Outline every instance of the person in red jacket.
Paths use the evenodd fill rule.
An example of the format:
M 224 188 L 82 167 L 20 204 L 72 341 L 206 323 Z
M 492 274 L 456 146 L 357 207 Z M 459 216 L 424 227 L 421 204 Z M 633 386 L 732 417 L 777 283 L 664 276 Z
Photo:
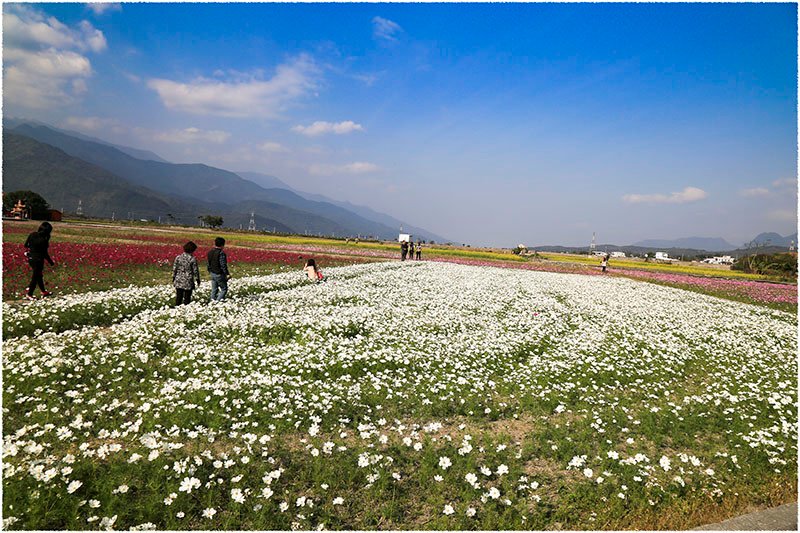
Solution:
M 29 285 L 24 294 L 25 299 L 32 300 L 36 299 L 33 295 L 35 288 L 38 286 L 41 292 L 42 296 L 46 297 L 53 294 L 45 289 L 43 277 L 44 263 L 46 260 L 52 267 L 55 264 L 49 254 L 49 244 L 52 231 L 52 225 L 48 222 L 43 222 L 36 231 L 30 234 L 24 244 L 26 250 L 25 254 L 32 269 L 32 277 Z

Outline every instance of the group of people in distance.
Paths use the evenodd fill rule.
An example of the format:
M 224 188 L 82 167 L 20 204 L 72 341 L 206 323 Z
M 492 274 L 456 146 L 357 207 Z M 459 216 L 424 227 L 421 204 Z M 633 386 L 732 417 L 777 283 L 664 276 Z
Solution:
M 416 253 L 416 260 L 421 260 L 421 242 L 414 243 L 409 241 L 401 241 L 401 260 L 405 261 L 407 257 L 412 261 L 415 257 Z
M 193 254 L 197 249 L 197 245 L 190 240 L 183 247 L 184 252 L 176 257 L 173 266 L 173 285 L 176 290 L 175 305 L 190 304 L 193 290 L 200 285 L 200 277 L 198 263 Z M 210 301 L 223 301 L 228 291 L 228 281 L 231 277 L 228 267 L 227 256 L 224 250 L 225 238 L 217 237 L 214 242 L 215 246 L 207 253 L 207 268 L 211 278 L 211 288 Z M 319 283 L 327 280 L 313 258 L 308 259 L 303 270 L 309 280 Z

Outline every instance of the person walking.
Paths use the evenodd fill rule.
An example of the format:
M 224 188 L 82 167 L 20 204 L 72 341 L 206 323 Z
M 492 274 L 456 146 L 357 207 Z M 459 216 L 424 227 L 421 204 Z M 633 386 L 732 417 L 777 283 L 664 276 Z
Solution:
M 175 305 L 188 304 L 191 302 L 191 296 L 196 284 L 199 288 L 200 278 L 198 264 L 196 259 L 192 254 L 197 250 L 197 246 L 194 242 L 190 241 L 183 246 L 183 253 L 177 256 L 174 262 L 173 269 L 173 284 L 176 289 L 176 298 Z
M 408 253 L 408 242 L 406 241 L 402 241 L 401 244 L 401 261 L 405 261 Z
M 225 299 L 228 289 L 227 281 L 231 278 L 227 264 L 227 257 L 224 248 L 226 240 L 221 237 L 217 237 L 214 242 L 215 247 L 210 250 L 207 255 L 207 270 L 209 271 L 211 280 L 211 290 L 210 301 L 221 301 Z
M 28 300 L 35 300 L 33 294 L 36 287 L 38 286 L 44 298 L 53 294 L 45 289 L 43 277 L 44 263 L 46 260 L 52 268 L 55 264 L 49 254 L 49 244 L 52 231 L 52 225 L 48 222 L 42 222 L 37 230 L 28 236 L 24 244 L 26 250 L 25 255 L 32 270 L 32 277 L 28 287 L 25 292 L 24 298 Z

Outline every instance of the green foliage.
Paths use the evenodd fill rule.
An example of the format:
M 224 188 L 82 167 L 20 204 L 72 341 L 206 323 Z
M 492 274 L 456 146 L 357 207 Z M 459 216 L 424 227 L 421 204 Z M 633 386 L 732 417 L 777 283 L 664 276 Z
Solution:
M 777 276 L 789 279 L 797 279 L 797 253 L 776 253 L 774 254 L 757 254 L 743 257 L 737 260 L 731 268 L 743 272 Z
M 222 216 L 214 215 L 205 215 L 203 216 L 197 217 L 207 225 L 213 228 L 221 227 L 224 221 Z
M 9 211 L 14 207 L 18 200 L 22 200 L 28 209 L 31 218 L 35 220 L 44 220 L 48 218 L 48 211 L 50 207 L 47 201 L 38 193 L 28 190 L 20 190 L 12 192 L 3 195 L 3 211 Z

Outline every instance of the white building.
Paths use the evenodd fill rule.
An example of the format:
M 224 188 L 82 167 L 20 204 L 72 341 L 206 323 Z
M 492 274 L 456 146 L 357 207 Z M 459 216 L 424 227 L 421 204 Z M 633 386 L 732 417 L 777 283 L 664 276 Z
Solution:
M 626 256 L 625 252 L 617 251 L 613 252 L 611 252 L 611 257 L 614 258 L 625 258 Z
M 675 261 L 678 259 L 671 258 L 669 257 L 667 252 L 656 252 L 655 254 L 655 258 L 656 260 L 665 261 Z
M 732 264 L 736 261 L 733 257 L 729 256 L 717 256 L 705 259 L 701 262 L 711 264 Z

